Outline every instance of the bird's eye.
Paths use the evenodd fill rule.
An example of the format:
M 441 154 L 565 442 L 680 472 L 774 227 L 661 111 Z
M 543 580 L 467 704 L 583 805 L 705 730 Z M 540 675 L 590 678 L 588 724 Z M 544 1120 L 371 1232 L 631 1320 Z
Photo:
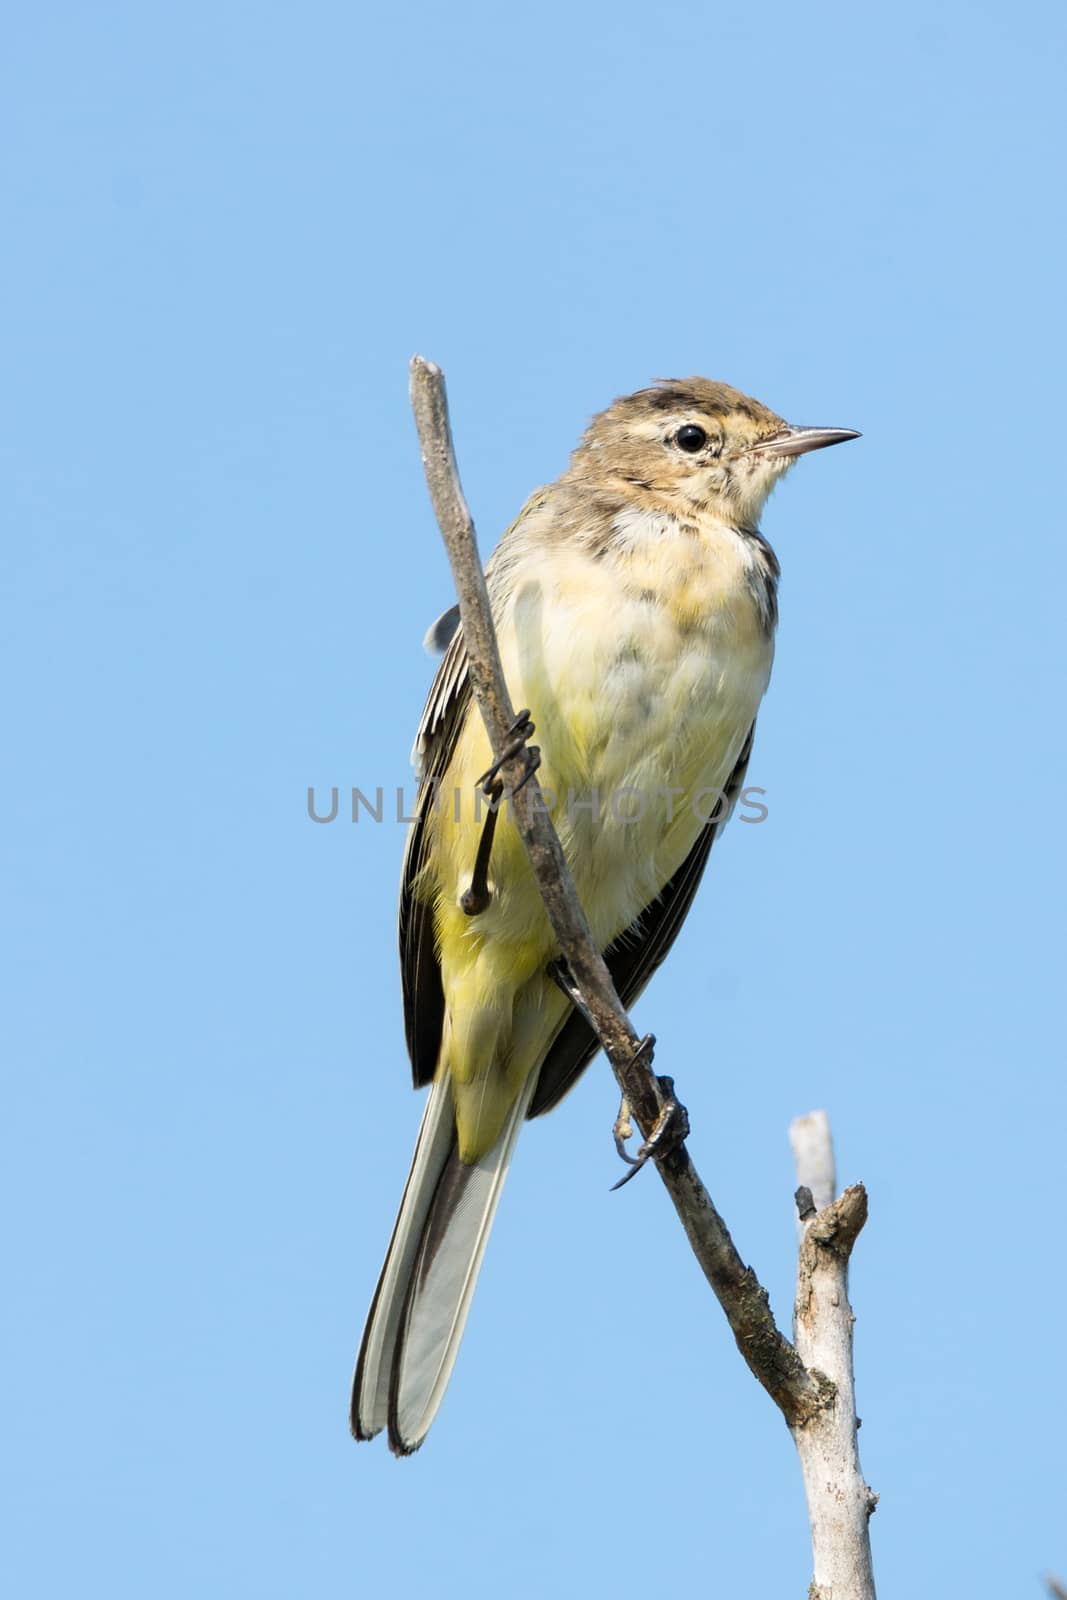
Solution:
M 706 431 L 697 424 L 687 424 L 680 427 L 675 438 L 679 447 L 688 453 L 695 453 L 702 449 L 707 441 Z

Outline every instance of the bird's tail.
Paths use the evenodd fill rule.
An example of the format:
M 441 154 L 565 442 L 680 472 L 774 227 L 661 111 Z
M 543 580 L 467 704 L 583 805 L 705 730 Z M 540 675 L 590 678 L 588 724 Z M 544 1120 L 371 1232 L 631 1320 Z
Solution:
M 463 1164 L 458 1157 L 451 1086 L 447 1075 L 440 1076 L 431 1089 L 393 1234 L 366 1324 L 355 1371 L 351 1409 L 351 1429 L 357 1439 L 370 1439 L 386 1425 L 392 1450 L 405 1455 L 419 1448 L 436 1414 L 454 1365 L 487 1241 L 517 1137 L 537 1079 L 534 1072 L 512 1108 L 492 1149 L 474 1164 Z

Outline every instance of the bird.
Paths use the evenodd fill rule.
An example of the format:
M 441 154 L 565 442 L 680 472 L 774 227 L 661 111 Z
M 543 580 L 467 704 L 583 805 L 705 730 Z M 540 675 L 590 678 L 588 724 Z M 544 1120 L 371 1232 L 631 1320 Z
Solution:
M 758 522 L 768 495 L 801 455 L 860 436 L 851 429 L 796 426 L 726 383 L 697 378 L 662 380 L 618 399 L 591 420 L 558 481 L 533 492 L 485 565 L 486 581 L 506 682 L 538 734 L 539 778 L 588 920 L 624 1005 L 632 1004 L 666 956 L 689 910 L 710 852 L 743 787 L 759 708 L 772 671 L 780 565 Z M 430 1087 L 399 1212 L 363 1334 L 353 1381 L 350 1427 L 364 1441 L 385 1429 L 394 1454 L 408 1456 L 423 1444 L 451 1375 L 497 1205 L 522 1122 L 555 1108 L 596 1053 L 597 1037 L 558 979 L 559 952 L 517 831 L 503 808 L 487 814 L 475 802 L 493 754 L 472 694 L 458 611 L 453 607 L 427 636 L 443 653 L 420 723 L 414 751 L 419 785 L 403 858 L 399 938 L 406 1039 L 415 1087 Z

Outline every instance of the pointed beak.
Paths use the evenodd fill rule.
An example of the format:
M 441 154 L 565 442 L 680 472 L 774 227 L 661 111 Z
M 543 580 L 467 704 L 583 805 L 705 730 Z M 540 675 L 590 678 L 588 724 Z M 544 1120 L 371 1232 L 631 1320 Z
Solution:
M 834 428 L 790 426 L 752 446 L 750 452 L 793 457 L 860 437 L 860 433 L 854 430 Z

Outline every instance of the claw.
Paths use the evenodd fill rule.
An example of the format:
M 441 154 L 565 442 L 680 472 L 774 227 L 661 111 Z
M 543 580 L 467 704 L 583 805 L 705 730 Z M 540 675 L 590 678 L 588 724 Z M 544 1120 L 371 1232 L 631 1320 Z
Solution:
M 524 752 L 526 764 L 526 771 L 518 783 L 512 790 L 512 794 L 517 794 L 523 789 L 541 765 L 541 753 L 539 748 L 535 746 L 527 746 Z
M 516 716 L 508 732 L 508 742 L 500 757 L 476 781 L 476 786 L 480 786 L 488 794 L 501 769 L 508 761 L 525 750 L 527 760 L 527 772 L 513 792 L 518 792 L 535 772 L 540 764 L 540 751 L 535 748 L 527 748 L 529 740 L 535 730 L 535 725 L 531 719 L 529 709 L 522 709 Z
M 630 1157 L 620 1150 L 626 1160 L 631 1163 L 630 1169 L 612 1188 L 612 1193 L 631 1180 L 650 1158 L 661 1158 L 684 1141 L 689 1133 L 688 1115 L 685 1108 L 674 1096 L 674 1081 L 668 1077 L 657 1078 L 664 1100 L 663 1108 L 649 1136 L 635 1157 Z M 646 1048 L 643 1040 L 641 1049 Z

